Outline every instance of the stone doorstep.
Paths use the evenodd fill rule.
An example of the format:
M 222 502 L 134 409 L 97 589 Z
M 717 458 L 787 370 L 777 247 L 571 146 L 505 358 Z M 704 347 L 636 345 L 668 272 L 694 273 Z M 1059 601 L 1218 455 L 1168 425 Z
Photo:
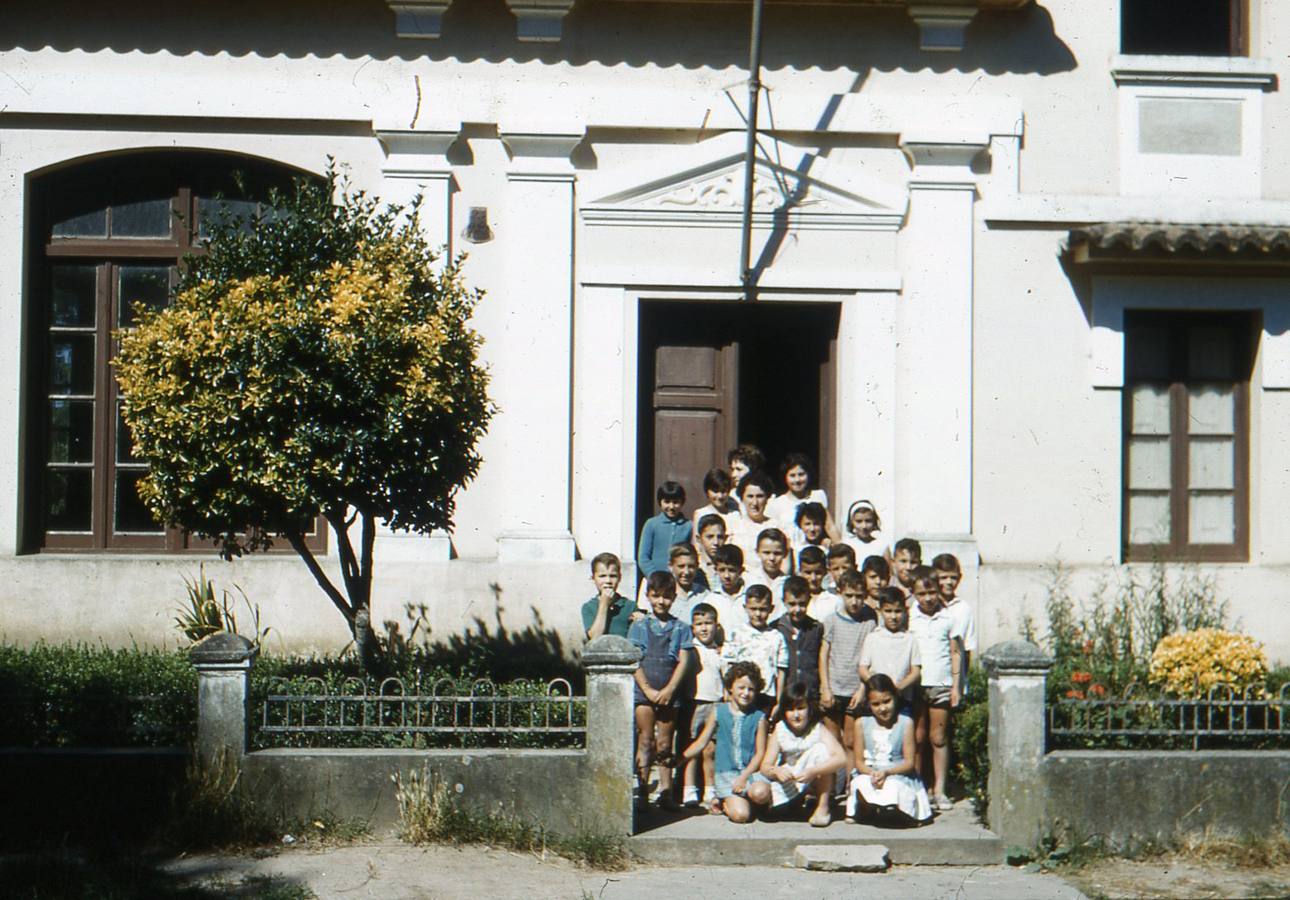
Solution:
M 793 860 L 795 867 L 812 871 L 831 872 L 866 873 L 884 872 L 891 866 L 888 848 L 882 845 L 858 845 L 824 844 L 820 845 L 801 845 L 795 848 Z

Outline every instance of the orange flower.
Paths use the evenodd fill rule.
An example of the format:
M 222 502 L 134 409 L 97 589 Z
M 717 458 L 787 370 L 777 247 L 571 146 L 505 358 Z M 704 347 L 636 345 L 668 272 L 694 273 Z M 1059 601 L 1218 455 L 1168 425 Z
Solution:
M 1093 677 L 1091 673 L 1086 671 L 1078 671 L 1071 674 L 1071 681 L 1076 684 L 1087 684 L 1091 682 Z
M 1089 693 L 1091 696 L 1102 697 L 1106 695 L 1107 691 L 1103 685 L 1099 684 L 1092 684 L 1089 689 Z
M 1081 700 L 1085 699 L 1085 695 L 1079 690 L 1072 689 L 1066 692 L 1065 698 Z

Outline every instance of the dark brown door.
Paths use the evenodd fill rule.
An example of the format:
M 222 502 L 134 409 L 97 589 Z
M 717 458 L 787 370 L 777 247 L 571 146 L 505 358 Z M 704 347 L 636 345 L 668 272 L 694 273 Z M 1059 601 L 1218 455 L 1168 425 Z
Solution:
M 723 464 L 725 454 L 734 443 L 737 430 L 735 399 L 737 395 L 737 346 L 731 342 L 720 345 L 660 345 L 655 350 L 655 371 L 653 401 L 654 437 L 654 488 L 669 480 L 679 481 L 686 490 L 688 510 L 692 511 L 706 502 L 703 486 L 704 475 L 710 468 Z

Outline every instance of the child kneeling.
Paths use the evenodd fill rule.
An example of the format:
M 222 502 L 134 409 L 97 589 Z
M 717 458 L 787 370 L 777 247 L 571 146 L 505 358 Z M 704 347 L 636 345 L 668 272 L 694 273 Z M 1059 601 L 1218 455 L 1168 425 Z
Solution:
M 724 814 L 731 822 L 744 823 L 751 821 L 753 813 L 748 797 L 749 780 L 759 769 L 766 750 L 767 736 L 767 717 L 758 707 L 758 697 L 763 687 L 762 675 L 756 664 L 749 661 L 735 661 L 726 668 L 723 678 L 728 700 L 718 705 L 698 736 L 683 754 L 687 760 L 697 758 L 715 735 L 716 747 L 714 766 L 715 797 L 709 811 L 715 815 Z
M 906 826 L 926 824 L 932 818 L 932 808 L 925 786 L 914 774 L 917 756 L 913 722 L 909 715 L 900 709 L 900 698 L 896 685 L 889 676 L 879 673 L 871 676 L 867 682 L 866 693 L 868 709 L 856 722 L 854 743 L 856 763 L 847 805 L 847 816 L 857 821 L 890 826 Z
M 846 765 L 846 754 L 838 740 L 821 722 L 818 693 L 802 681 L 789 685 L 780 704 L 782 718 L 771 734 L 759 772 L 753 776 L 748 792 L 749 800 L 758 805 L 777 807 L 789 804 L 805 792 L 815 796 L 815 807 L 809 819 L 811 826 L 824 827 L 831 823 L 829 804 L 835 774 Z

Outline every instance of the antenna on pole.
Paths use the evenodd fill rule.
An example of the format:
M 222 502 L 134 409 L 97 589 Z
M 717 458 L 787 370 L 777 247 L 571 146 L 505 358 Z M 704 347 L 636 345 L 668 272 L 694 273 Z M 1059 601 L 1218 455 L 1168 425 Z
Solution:
M 742 217 L 740 274 L 746 300 L 752 300 L 754 295 L 753 273 L 751 262 L 752 216 L 754 189 L 756 142 L 757 136 L 759 101 L 762 84 L 760 79 L 763 0 L 753 0 L 748 88 L 748 110 L 746 120 L 746 141 L 744 191 Z

